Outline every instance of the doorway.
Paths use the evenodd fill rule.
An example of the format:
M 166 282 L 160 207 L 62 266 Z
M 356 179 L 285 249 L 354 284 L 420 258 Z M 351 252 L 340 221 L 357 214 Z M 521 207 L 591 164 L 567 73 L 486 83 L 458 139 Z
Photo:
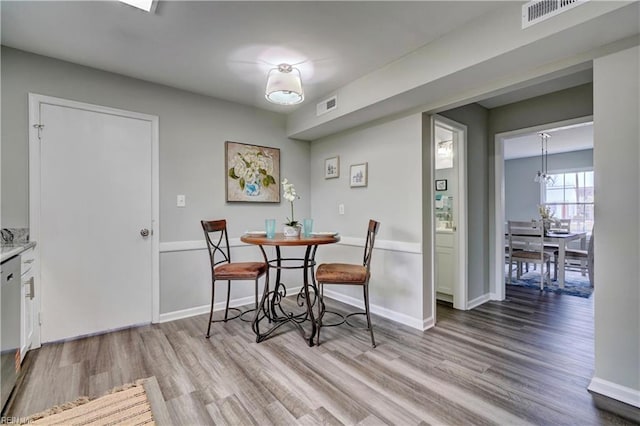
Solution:
M 41 327 L 34 337 L 36 348 L 40 343 L 68 339 L 151 322 L 158 316 L 158 117 L 39 95 L 30 94 L 30 233 L 35 241 L 40 267 L 36 274 L 36 301 Z
M 553 174 L 570 169 L 574 172 L 588 169 L 587 165 L 566 165 L 566 158 L 561 166 L 556 162 L 546 171 L 548 161 L 545 154 L 544 160 L 540 163 L 542 158 L 540 141 L 538 140 L 540 132 L 550 132 L 556 135 L 560 132 L 582 128 L 593 120 L 592 116 L 552 123 L 496 134 L 495 139 L 495 174 L 494 199 L 495 217 L 493 239 L 495 243 L 492 253 L 491 284 L 492 300 L 504 300 L 506 296 L 505 261 L 505 224 L 507 220 L 530 220 L 538 218 L 538 205 L 553 205 L 553 211 L 557 210 L 570 211 L 572 204 L 580 204 L 581 200 L 549 200 L 545 203 L 545 186 L 535 181 L 535 171 L 529 170 L 518 162 L 518 169 L 527 175 L 517 177 L 528 184 L 528 189 L 520 192 L 517 198 L 513 196 L 518 192 L 510 191 L 512 195 L 508 196 L 505 181 L 509 173 L 504 162 L 511 157 L 513 161 L 527 160 L 527 150 L 537 151 L 536 157 L 531 159 L 536 163 L 536 168 Z M 574 145 L 579 142 L 565 138 L 553 140 L 554 144 L 552 155 L 560 156 L 565 153 L 587 149 L 587 145 Z M 587 226 L 589 234 L 591 232 L 593 214 L 590 219 L 584 217 L 582 221 L 577 221 L 577 215 L 572 218 L 571 232 L 584 232 Z M 507 140 L 520 143 L 533 140 L 533 147 L 524 147 L 512 148 L 509 152 L 505 153 L 505 144 Z M 507 199 L 511 199 L 516 204 L 507 209 Z M 580 249 L 586 249 L 586 241 L 582 240 Z M 562 187 L 557 181 L 552 187 Z M 591 150 L 593 146 L 593 136 L 591 135 Z M 593 170 L 592 159 L 589 167 Z M 567 219 L 562 216 L 557 219 Z M 555 205 L 552 201 L 558 201 Z
M 432 167 L 434 179 L 434 191 L 432 215 L 434 219 L 434 251 L 435 255 L 434 270 L 434 298 L 452 303 L 455 309 L 467 310 L 467 276 L 467 227 L 466 160 L 467 126 L 435 114 L 432 118 L 432 148 L 433 156 Z

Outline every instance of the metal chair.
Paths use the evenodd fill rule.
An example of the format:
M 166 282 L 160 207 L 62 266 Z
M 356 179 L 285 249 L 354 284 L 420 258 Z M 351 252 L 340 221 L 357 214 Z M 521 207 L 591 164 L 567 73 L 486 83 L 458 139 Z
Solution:
M 265 262 L 231 262 L 231 258 L 226 224 L 226 220 L 215 220 L 213 221 L 201 221 L 202 226 L 207 244 L 211 266 L 212 283 L 211 298 L 211 305 L 209 321 L 206 337 L 210 338 L 211 324 L 215 322 L 226 321 L 241 317 L 245 314 L 257 310 L 258 304 L 258 279 L 266 273 L 268 268 Z M 237 308 L 229 308 L 231 285 L 231 281 L 238 280 L 253 280 L 255 283 L 255 308 L 244 312 Z M 213 320 L 213 315 L 215 299 L 215 285 L 218 280 L 227 280 L 227 293 L 224 320 Z M 228 318 L 229 310 L 237 311 L 236 315 L 230 318 Z
M 319 265 L 316 272 L 316 278 L 319 286 L 318 311 L 318 315 L 317 344 L 320 345 L 320 332 L 323 325 L 323 318 L 326 312 L 329 312 L 343 317 L 343 321 L 336 324 L 331 324 L 331 326 L 339 325 L 345 322 L 351 326 L 348 321 L 349 317 L 356 315 L 366 315 L 367 324 L 367 328 L 370 332 L 372 347 L 376 347 L 371 320 L 369 302 L 369 292 L 370 268 L 375 239 L 380 223 L 370 219 L 368 227 L 364 251 L 364 255 L 362 264 L 328 263 Z M 323 297 L 324 285 L 328 284 L 361 286 L 363 289 L 365 312 L 356 312 L 343 316 L 338 313 L 326 310 Z
M 544 250 L 544 229 L 542 221 L 508 221 L 509 256 L 510 261 L 541 264 L 540 275 L 541 273 L 540 289 L 544 289 L 544 279 L 546 274 L 549 285 L 551 284 L 550 269 L 550 263 L 551 255 Z M 520 243 L 527 243 L 527 250 L 514 250 L 514 246 Z M 511 283 L 512 273 L 512 266 L 510 262 L 509 267 L 508 283 Z M 519 280 L 521 271 L 519 267 L 516 275 Z M 545 263 L 547 267 L 545 275 L 544 267 Z

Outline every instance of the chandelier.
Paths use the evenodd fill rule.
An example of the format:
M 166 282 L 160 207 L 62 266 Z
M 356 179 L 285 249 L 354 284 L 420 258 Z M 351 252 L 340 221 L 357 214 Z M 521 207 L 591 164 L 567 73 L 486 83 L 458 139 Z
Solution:
M 554 182 L 554 178 L 548 173 L 548 140 L 552 136 L 546 133 L 541 132 L 537 134 L 541 137 L 541 168 L 537 172 L 534 178 L 534 182 L 539 183 L 542 185 L 550 184 Z

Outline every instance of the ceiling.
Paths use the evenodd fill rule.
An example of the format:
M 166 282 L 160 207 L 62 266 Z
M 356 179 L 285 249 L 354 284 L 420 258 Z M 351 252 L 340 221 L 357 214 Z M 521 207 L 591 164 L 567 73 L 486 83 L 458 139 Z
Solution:
M 590 122 L 559 128 L 543 130 L 550 135 L 548 142 L 548 154 L 554 154 L 589 149 L 593 149 L 593 123 Z M 538 132 L 533 132 L 504 140 L 504 156 L 505 160 L 536 156 L 540 156 L 541 152 L 541 138 Z
M 3 45 L 239 103 L 286 113 L 293 111 L 295 106 L 284 107 L 270 104 L 263 98 L 267 71 L 281 62 L 296 63 L 301 70 L 307 103 L 318 101 L 347 83 L 378 69 L 501 5 L 502 1 L 465 1 L 353 2 L 303 1 L 299 2 L 239 1 L 216 2 L 160 1 L 153 15 L 115 1 L 2 1 L 1 37 Z

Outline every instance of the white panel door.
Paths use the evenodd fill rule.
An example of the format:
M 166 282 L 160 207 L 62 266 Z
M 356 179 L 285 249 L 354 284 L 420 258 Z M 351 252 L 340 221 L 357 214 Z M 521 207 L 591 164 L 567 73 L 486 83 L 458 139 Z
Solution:
M 152 318 L 152 235 L 143 238 L 140 230 L 152 227 L 152 125 L 150 121 L 113 114 L 43 103 L 40 107 L 41 138 L 40 145 L 40 241 L 42 342 L 55 341 L 150 322 Z

